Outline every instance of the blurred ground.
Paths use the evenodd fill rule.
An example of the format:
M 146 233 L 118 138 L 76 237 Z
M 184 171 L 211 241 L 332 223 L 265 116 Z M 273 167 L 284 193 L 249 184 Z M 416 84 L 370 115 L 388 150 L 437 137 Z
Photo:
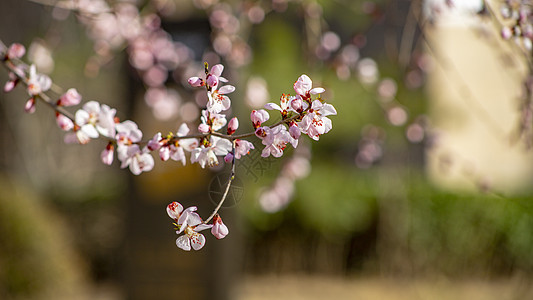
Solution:
M 289 299 L 293 300 L 306 299 L 355 299 L 411 300 L 415 299 L 454 300 L 496 300 L 519 299 L 533 299 L 533 286 L 530 281 L 519 278 L 484 281 L 472 278 L 453 281 L 441 278 L 409 280 L 405 279 L 388 279 L 373 277 L 361 278 L 363 277 L 351 278 L 327 276 L 289 275 L 277 276 L 246 277 L 236 292 L 236 299 L 243 300 Z

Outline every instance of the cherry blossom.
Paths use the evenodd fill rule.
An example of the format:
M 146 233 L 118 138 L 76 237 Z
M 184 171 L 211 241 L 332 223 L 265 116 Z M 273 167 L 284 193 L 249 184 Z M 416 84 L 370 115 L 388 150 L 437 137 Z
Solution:
M 264 136 L 262 139 L 262 143 L 266 146 L 263 150 L 261 156 L 263 157 L 267 157 L 271 155 L 275 157 L 280 157 L 283 155 L 283 151 L 288 143 L 290 143 L 295 147 L 297 146 L 298 140 L 293 139 L 287 130 L 285 126 L 279 125 L 271 129 L 269 128 L 265 130 Z
M 287 117 L 289 112 L 292 111 L 296 112 L 297 111 L 292 109 L 291 103 L 294 99 L 295 101 L 297 97 L 284 94 L 280 97 L 280 105 L 279 105 L 275 103 L 269 103 L 265 104 L 264 108 L 271 110 L 279 110 L 283 118 Z
M 149 149 L 145 148 L 141 150 L 137 144 L 135 144 L 125 147 L 118 147 L 117 150 L 118 159 L 122 162 L 121 164 L 121 168 L 129 167 L 130 171 L 135 175 L 139 175 L 140 173 L 149 171 L 153 169 L 154 165 L 154 160 L 152 156 L 148 153 Z
M 69 131 L 73 129 L 74 128 L 74 124 L 72 120 L 64 115 L 58 112 L 56 112 L 56 122 L 59 127 L 60 128 L 65 131 Z
M 298 125 L 302 132 L 310 137 L 315 140 L 319 141 L 319 136 L 328 132 L 332 127 L 331 120 L 326 116 L 332 115 L 336 115 L 337 113 L 335 109 L 332 105 L 323 103 L 319 100 L 314 100 L 308 114 L 303 117 L 302 121 L 298 123 Z
M 191 154 L 191 162 L 193 163 L 198 162 L 203 169 L 206 165 L 211 167 L 219 164 L 217 156 L 224 156 L 232 150 L 232 144 L 229 140 L 221 138 L 215 136 L 211 136 L 209 142 L 204 145 L 203 144 L 199 147 L 194 149 Z
M 224 85 L 220 89 L 212 91 L 213 92 L 208 92 L 208 97 L 207 110 L 213 113 L 219 113 L 229 109 L 231 105 L 231 100 L 226 94 L 232 93 L 235 89 L 235 87 L 231 85 Z
M 50 78 L 46 75 L 37 73 L 35 65 L 30 66 L 29 76 L 27 82 L 27 91 L 29 95 L 33 97 L 37 95 L 50 89 L 52 82 Z
M 202 115 L 201 120 L 202 124 L 200 124 L 202 127 L 199 126 L 199 130 L 204 133 L 215 131 L 219 130 L 226 125 L 227 122 L 226 117 L 224 114 L 220 114 L 211 112 L 208 110 L 202 110 Z
M 198 209 L 194 206 L 186 209 L 181 213 L 178 219 L 177 225 L 179 226 L 179 230 L 175 232 L 178 234 L 185 233 L 176 239 L 176 245 L 180 248 L 186 251 L 190 251 L 192 245 L 192 249 L 197 250 L 201 249 L 205 244 L 206 240 L 204 235 L 198 232 L 213 227 L 213 225 L 204 224 L 202 220 L 199 215 L 194 212 Z
M 15 44 L 10 45 L 6 52 L 5 57 L 5 59 L 17 59 L 22 57 L 26 53 L 26 49 L 25 48 L 22 44 L 17 43 L 13 43 Z
M 83 105 L 82 109 L 76 111 L 75 118 L 75 122 L 80 128 L 75 131 L 81 144 L 87 143 L 89 138 L 97 138 L 101 134 L 106 137 L 113 137 L 115 132 L 115 126 L 114 117 L 117 111 L 106 105 L 101 105 L 95 101 L 89 101 Z
M 62 95 L 57 102 L 58 107 L 59 106 L 70 106 L 77 105 L 81 102 L 82 98 L 82 97 L 75 88 L 70 88 L 67 92 Z
M 115 125 L 116 133 L 115 139 L 116 139 L 119 146 L 129 146 L 133 144 L 141 141 L 143 135 L 141 130 L 139 130 L 138 125 L 134 122 L 130 120 L 125 121 Z
M 237 117 L 235 117 L 231 119 L 228 125 L 227 132 L 228 135 L 231 135 L 235 133 L 239 126 L 239 123 Z
M 236 159 L 240 159 L 243 156 L 247 154 L 249 154 L 250 149 L 254 149 L 254 145 L 250 142 L 245 140 L 237 139 L 235 141 L 235 151 L 234 155 Z
M 311 95 L 324 93 L 325 89 L 320 87 L 314 88 L 312 88 L 312 81 L 307 75 L 303 74 L 298 79 L 294 84 L 294 89 L 297 94 L 303 98 L 301 99 L 308 101 L 311 97 Z
M 107 165 L 111 165 L 114 159 L 114 147 L 113 143 L 110 142 L 106 147 L 101 153 L 101 159 L 103 163 Z
M 256 129 L 260 127 L 262 123 L 266 122 L 269 118 L 269 113 L 262 109 L 259 110 L 252 110 L 251 115 L 251 120 L 254 128 Z

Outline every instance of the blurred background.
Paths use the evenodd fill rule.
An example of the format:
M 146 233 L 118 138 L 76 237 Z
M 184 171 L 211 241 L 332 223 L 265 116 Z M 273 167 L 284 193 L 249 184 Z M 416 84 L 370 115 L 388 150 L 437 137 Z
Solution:
M 157 132 L 175 132 L 183 121 L 195 130 L 206 95 L 187 86 L 186 78 L 202 74 L 204 62 L 225 64 L 224 75 L 235 87 L 230 114 L 240 117 L 239 133 L 250 132 L 249 111 L 278 100 L 282 93 L 294 93 L 292 85 L 302 73 L 311 76 L 314 86 L 326 88 L 323 98 L 337 109 L 338 115 L 330 117 L 334 128 L 317 142 L 302 136 L 298 149 L 287 148 L 283 159 L 260 158 L 261 144 L 253 139 L 256 149 L 237 163 L 237 176 L 228 200 L 220 212 L 231 233 L 221 241 L 209 235 L 202 251 L 185 252 L 175 247 L 176 234 L 164 208 L 172 201 L 198 206 L 200 215 L 209 216 L 220 196 L 220 183 L 228 179 L 229 167 L 223 165 L 205 170 L 196 165 L 157 161 L 153 171 L 135 176 L 115 162 L 110 166 L 102 165 L 99 154 L 107 142 L 95 140 L 85 146 L 65 144 L 50 109 L 40 102 L 34 115 L 23 113 L 27 94 L 22 86 L 0 96 L 0 299 L 323 299 L 330 296 L 348 299 L 533 299 L 533 244 L 531 59 L 529 35 L 518 32 L 515 16 L 530 15 L 520 5 L 529 1 L 442 1 L 268 0 L 40 1 L 3 0 L 0 4 L 0 39 L 7 45 L 18 41 L 29 49 L 25 58 L 65 90 L 75 86 L 85 101 L 96 100 L 118 109 L 117 117 L 136 121 L 148 140 Z M 499 36 L 503 28 L 513 28 L 513 37 L 506 41 Z M 9 80 L 6 70 L 0 73 L 1 82 Z

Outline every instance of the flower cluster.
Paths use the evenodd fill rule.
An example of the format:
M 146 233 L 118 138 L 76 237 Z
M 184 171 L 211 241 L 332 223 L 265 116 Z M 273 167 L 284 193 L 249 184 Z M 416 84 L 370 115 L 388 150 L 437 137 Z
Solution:
M 509 39 L 514 38 L 517 44 L 521 45 L 526 49 L 530 51 L 533 49 L 533 26 L 532 22 L 533 18 L 532 3 L 530 0 L 506 0 L 502 5 L 500 9 L 501 16 L 505 19 L 511 22 L 509 25 L 502 28 L 501 34 L 504 39 Z
M 176 245 L 180 248 L 186 251 L 190 251 L 191 249 L 198 250 L 204 246 L 206 241 L 205 236 L 199 232 L 207 229 L 211 229 L 211 233 L 218 239 L 224 238 L 229 232 L 228 228 L 222 221 L 219 215 L 215 214 L 213 218 L 213 224 L 206 224 L 196 212 L 197 208 L 194 206 L 184 209 L 180 203 L 176 202 L 172 202 L 167 206 L 166 211 L 170 218 L 174 220 L 174 226 L 176 226 L 176 232 L 179 236 L 176 240 Z
M 244 138 L 258 137 L 264 146 L 261 155 L 265 157 L 272 156 L 281 158 L 288 143 L 297 148 L 302 133 L 318 141 L 320 136 L 330 131 L 333 124 L 328 117 L 337 113 L 333 106 L 324 102 L 320 95 L 326 91 L 322 88 L 313 88 L 311 79 L 306 75 L 300 76 L 293 86 L 296 95 L 282 94 L 279 104 L 268 103 L 261 109 L 252 111 L 250 117 L 254 131 L 243 134 L 236 134 L 240 121 L 235 117 L 227 121 L 225 112 L 229 110 L 232 103 L 228 95 L 235 90 L 234 86 L 227 84 L 228 80 L 222 76 L 224 66 L 220 64 L 214 65 L 210 70 L 205 63 L 205 77 L 190 77 L 188 81 L 191 86 L 205 88 L 208 100 L 196 132 L 191 134 L 188 124 L 182 123 L 177 132 L 164 135 L 159 131 L 149 141 L 142 141 L 143 133 L 135 122 L 128 120 L 122 121 L 118 119 L 116 109 L 92 100 L 81 105 L 82 98 L 76 89 L 72 88 L 63 93 L 58 93 L 56 99 L 49 97 L 52 81 L 48 76 L 38 73 L 35 66 L 27 66 L 19 60 L 25 55 L 25 47 L 19 44 L 14 44 L 9 47 L 0 47 L 0 56 L 3 64 L 9 71 L 9 79 L 4 88 L 6 92 L 11 91 L 20 81 L 27 87 L 27 91 L 31 98 L 26 105 L 26 112 L 34 112 L 36 100 L 42 100 L 54 109 L 58 127 L 67 133 L 64 139 L 67 143 L 87 144 L 93 139 L 104 139 L 108 143 L 101 153 L 101 159 L 104 164 L 111 165 L 116 155 L 122 168 L 128 168 L 135 175 L 152 170 L 154 166 L 154 159 L 151 152 L 157 152 L 162 161 L 174 160 L 186 164 L 186 152 L 190 153 L 190 163 L 197 163 L 203 168 L 219 164 L 219 156 L 224 157 L 224 161 L 232 165 L 232 175 L 228 183 L 228 188 L 234 178 L 235 162 L 254 149 L 254 145 Z M 186 250 L 203 248 L 206 239 L 199 231 L 211 228 L 214 236 L 220 239 L 228 234 L 228 230 L 217 213 L 227 195 L 227 190 L 211 217 L 204 222 L 196 212 L 196 206 L 185 209 L 178 203 L 171 203 L 167 208 L 168 215 L 174 219 L 178 234 L 182 234 L 176 241 L 178 247 Z M 271 118 L 266 110 L 279 110 L 282 120 L 269 126 L 264 123 Z M 82 105 L 72 114 L 66 108 Z M 225 133 L 220 132 L 225 127 Z M 297 177 L 290 177 L 292 181 Z

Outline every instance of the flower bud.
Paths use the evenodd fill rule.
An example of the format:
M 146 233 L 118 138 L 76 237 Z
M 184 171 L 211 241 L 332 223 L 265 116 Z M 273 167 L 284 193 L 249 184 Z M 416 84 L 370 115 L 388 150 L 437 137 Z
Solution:
M 205 84 L 204 80 L 198 77 L 191 77 L 188 79 L 188 83 L 193 87 L 200 87 L 205 85 Z
M 71 106 L 79 104 L 81 101 L 82 97 L 77 91 L 75 88 L 70 88 L 66 93 L 61 96 L 57 103 L 58 106 Z
M 209 74 L 206 79 L 206 84 L 210 87 L 217 87 L 219 82 L 218 77 L 214 75 L 210 74 Z
M 17 43 L 13 43 L 8 49 L 6 54 L 9 59 L 15 58 L 19 58 L 23 56 L 24 55 L 26 51 L 25 47 L 21 44 Z
M 210 132 L 210 126 L 204 123 L 200 123 L 198 127 L 198 131 L 202 133 L 206 133 Z
M 114 147 L 112 143 L 110 142 L 102 152 L 101 155 L 101 159 L 103 163 L 107 165 L 111 165 L 113 161 L 114 157 Z
M 218 214 L 214 216 L 213 221 L 213 227 L 211 228 L 211 232 L 217 239 L 221 239 L 225 237 L 229 232 L 228 228 L 227 227 L 222 221 L 222 220 Z
M 233 162 L 233 158 L 234 156 L 231 152 L 229 153 L 224 157 L 224 161 L 227 163 L 231 163 Z
M 31 97 L 26 103 L 24 109 L 26 113 L 30 113 L 30 114 L 35 112 L 35 108 L 36 102 L 34 97 Z
M 64 115 L 58 112 L 56 112 L 56 122 L 57 124 L 62 130 L 67 131 L 71 130 L 74 126 L 74 125 L 73 121 Z
M 303 110 L 303 102 L 301 98 L 299 96 L 291 101 L 291 106 L 296 112 L 301 113 Z
M 269 113 L 262 109 L 258 110 L 252 110 L 251 115 L 251 120 L 254 127 L 256 129 L 261 126 L 261 124 L 269 119 Z
M 301 131 L 297 124 L 295 122 L 291 122 L 289 129 L 289 134 L 290 134 L 292 138 L 297 140 L 300 136 L 301 135 Z
M 228 135 L 232 135 L 238 129 L 239 123 L 237 118 L 235 117 L 231 119 L 228 125 L 227 132 Z

